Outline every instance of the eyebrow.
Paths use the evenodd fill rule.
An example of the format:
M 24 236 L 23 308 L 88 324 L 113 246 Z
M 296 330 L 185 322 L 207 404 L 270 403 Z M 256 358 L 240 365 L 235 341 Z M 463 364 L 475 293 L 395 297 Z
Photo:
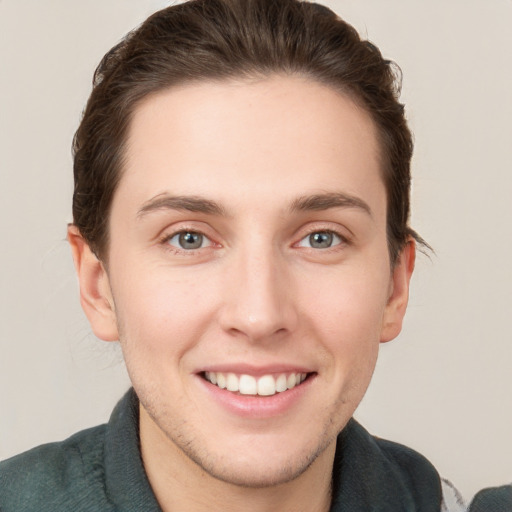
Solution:
M 227 216 L 226 210 L 221 205 L 214 201 L 198 196 L 173 196 L 166 193 L 158 195 L 144 203 L 137 213 L 137 218 L 141 218 L 152 212 L 162 210 L 179 210 L 212 215 Z M 345 193 L 335 192 L 326 193 L 303 196 L 296 199 L 290 204 L 289 211 L 294 212 L 321 211 L 333 208 L 354 208 L 359 209 L 372 216 L 371 209 L 367 203 L 360 198 Z
M 141 218 L 152 212 L 160 210 L 177 210 L 208 214 L 213 215 L 221 215 L 225 217 L 226 213 L 223 207 L 214 201 L 198 196 L 174 196 L 164 193 L 158 195 L 144 203 L 137 213 L 137 217 Z
M 337 192 L 332 192 L 330 193 L 324 193 L 299 197 L 292 202 L 290 208 L 291 211 L 321 211 L 333 208 L 353 208 L 360 209 L 372 217 L 372 212 L 370 207 L 366 202 L 359 198 L 349 194 Z

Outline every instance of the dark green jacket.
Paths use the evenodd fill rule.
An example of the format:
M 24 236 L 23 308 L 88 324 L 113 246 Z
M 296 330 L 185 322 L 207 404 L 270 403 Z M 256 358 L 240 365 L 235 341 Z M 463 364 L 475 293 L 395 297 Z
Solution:
M 469 509 L 469 512 L 512 512 L 512 485 L 503 485 L 505 486 L 484 489 L 477 494 L 473 500 Z
M 146 476 L 140 456 L 138 433 L 138 399 L 131 389 L 115 408 L 108 424 L 80 432 L 62 442 L 44 445 L 0 463 L 0 512 L 111 512 L 160 511 Z M 440 512 L 441 488 L 439 476 L 430 463 L 419 454 L 403 446 L 372 437 L 355 421 L 351 420 L 338 439 L 333 475 L 333 497 L 332 512 Z

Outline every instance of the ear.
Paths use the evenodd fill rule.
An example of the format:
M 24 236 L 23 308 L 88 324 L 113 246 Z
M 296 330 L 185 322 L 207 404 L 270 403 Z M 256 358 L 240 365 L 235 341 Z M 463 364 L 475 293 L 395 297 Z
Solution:
M 79 280 L 81 305 L 89 321 L 95 335 L 105 341 L 118 341 L 118 332 L 114 304 L 107 272 L 103 264 L 92 251 L 87 243 L 81 235 L 77 227 L 70 224 L 68 227 L 67 236 L 71 249 L 77 275 Z
M 392 340 L 400 333 L 408 302 L 410 280 L 414 269 L 416 250 L 415 241 L 411 238 L 402 250 L 393 269 L 389 297 L 384 314 L 381 332 L 381 342 L 387 342 Z

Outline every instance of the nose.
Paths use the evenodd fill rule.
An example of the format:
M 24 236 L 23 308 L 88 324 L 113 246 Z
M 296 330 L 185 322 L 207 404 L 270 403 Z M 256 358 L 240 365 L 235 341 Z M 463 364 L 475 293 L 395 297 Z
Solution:
M 297 316 L 291 276 L 285 264 L 271 249 L 265 250 L 254 251 L 247 250 L 234 257 L 235 261 L 231 261 L 230 270 L 226 278 L 226 283 L 222 310 L 220 314 L 220 323 L 222 328 L 231 335 L 243 337 L 252 342 L 259 342 L 272 341 L 293 331 L 297 323 Z

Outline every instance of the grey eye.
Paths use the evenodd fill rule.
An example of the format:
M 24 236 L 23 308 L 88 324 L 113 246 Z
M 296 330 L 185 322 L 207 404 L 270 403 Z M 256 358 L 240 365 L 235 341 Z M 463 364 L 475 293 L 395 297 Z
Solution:
M 326 249 L 339 244 L 342 243 L 342 239 L 338 235 L 333 232 L 327 231 L 318 231 L 310 234 L 304 238 L 300 241 L 299 246 L 304 247 L 308 247 L 316 249 Z
M 311 247 L 320 249 L 325 248 L 331 247 L 333 239 L 333 234 L 326 232 L 320 232 L 318 233 L 314 233 L 309 236 L 309 242 Z
M 195 232 L 189 231 L 186 231 L 175 234 L 172 238 L 169 239 L 168 243 L 173 246 L 181 249 L 188 250 L 192 250 L 202 248 L 211 245 L 209 241 L 203 234 Z

